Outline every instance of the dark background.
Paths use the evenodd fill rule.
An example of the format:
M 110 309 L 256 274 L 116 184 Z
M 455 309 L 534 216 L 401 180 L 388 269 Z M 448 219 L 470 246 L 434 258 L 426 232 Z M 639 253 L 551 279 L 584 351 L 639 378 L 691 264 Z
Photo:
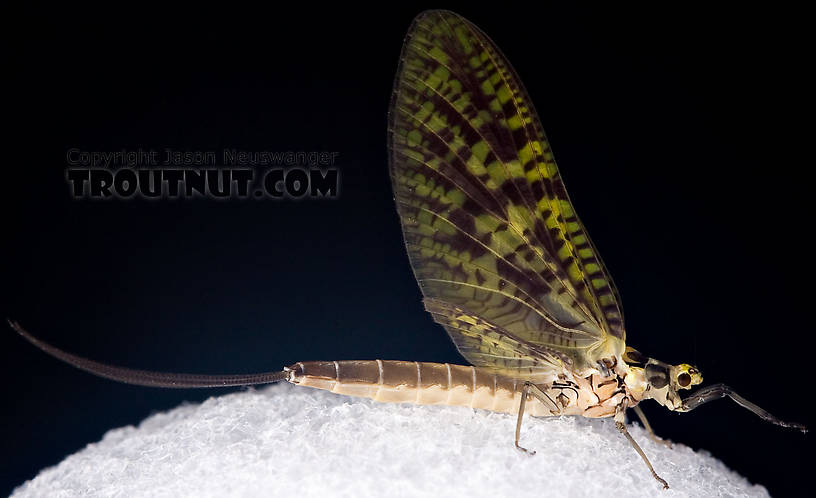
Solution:
M 373 358 L 462 362 L 444 332 L 425 313 L 405 255 L 387 173 L 386 112 L 402 39 L 414 15 L 433 4 L 374 10 L 326 9 L 263 13 L 112 13 L 105 19 L 51 12 L 10 18 L 14 31 L 5 33 L 8 51 L 3 180 L 2 312 L 49 342 L 86 357 L 137 368 L 208 373 L 242 373 L 274 370 L 299 360 Z M 532 96 L 550 138 L 571 197 L 617 283 L 625 304 L 629 344 L 661 361 L 697 363 L 708 383 L 723 382 L 780 417 L 808 423 L 813 364 L 811 206 L 811 127 L 803 126 L 806 66 L 799 13 L 738 10 L 573 9 L 504 5 L 491 9 L 452 7 L 489 33 L 513 63 Z M 48 357 L 8 330 L 0 334 L 4 408 L 0 414 L 1 494 L 117 427 L 137 423 L 151 413 L 226 392 L 138 388 L 95 378 Z M 338 151 L 342 193 L 338 200 L 128 200 L 72 200 L 64 175 L 67 148 L 97 151 L 144 148 L 198 150 Z M 730 402 L 722 401 L 680 416 L 649 402 L 644 408 L 660 435 L 709 452 L 776 495 L 804 493 L 808 480 L 805 453 L 812 437 L 768 424 Z

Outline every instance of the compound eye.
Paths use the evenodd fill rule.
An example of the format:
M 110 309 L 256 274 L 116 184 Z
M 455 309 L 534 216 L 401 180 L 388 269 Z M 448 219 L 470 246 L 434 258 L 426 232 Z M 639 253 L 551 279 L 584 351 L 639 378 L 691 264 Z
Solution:
M 688 387 L 691 383 L 691 378 L 689 374 L 687 373 L 681 373 L 678 377 L 678 384 L 682 387 Z

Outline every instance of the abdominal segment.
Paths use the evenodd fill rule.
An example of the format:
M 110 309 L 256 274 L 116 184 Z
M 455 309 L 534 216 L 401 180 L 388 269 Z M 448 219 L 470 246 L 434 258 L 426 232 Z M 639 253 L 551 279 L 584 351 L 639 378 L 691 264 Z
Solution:
M 400 402 L 431 405 L 466 406 L 498 412 L 517 414 L 525 381 L 496 374 L 477 367 L 437 363 L 383 360 L 303 361 L 287 367 L 290 382 L 298 385 L 312 387 L 346 395 L 370 398 L 380 402 Z M 594 375 L 585 379 L 561 379 L 547 385 L 537 384 L 546 395 L 543 400 L 533 396 L 528 397 L 524 412 L 535 416 L 574 415 L 604 417 L 614 414 L 614 406 L 620 401 L 612 389 L 618 383 L 609 383 L 599 386 L 603 381 L 593 382 Z M 596 395 L 593 386 L 602 392 Z

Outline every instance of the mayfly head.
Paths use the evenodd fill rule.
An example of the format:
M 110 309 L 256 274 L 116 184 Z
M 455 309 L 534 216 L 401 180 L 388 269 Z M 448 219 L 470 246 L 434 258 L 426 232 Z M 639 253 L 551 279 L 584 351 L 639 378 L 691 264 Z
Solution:
M 682 400 L 677 391 L 691 388 L 691 386 L 700 384 L 703 380 L 701 372 L 694 366 L 687 364 L 671 365 L 652 358 L 647 357 L 631 347 L 627 347 L 623 357 L 629 371 L 625 380 L 630 391 L 638 400 L 647 399 L 652 399 L 672 410 L 682 407 Z
M 700 384 L 703 380 L 702 375 L 698 368 L 688 364 L 683 363 L 675 366 L 672 366 L 670 370 L 670 377 L 675 384 L 677 389 L 691 389 L 691 386 Z

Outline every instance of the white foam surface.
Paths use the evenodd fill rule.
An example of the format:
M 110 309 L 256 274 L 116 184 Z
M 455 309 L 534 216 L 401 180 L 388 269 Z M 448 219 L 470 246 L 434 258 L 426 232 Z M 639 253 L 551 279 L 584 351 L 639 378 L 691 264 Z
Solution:
M 707 454 L 676 444 L 672 450 L 652 442 L 638 425 L 630 424 L 628 428 L 672 489 L 663 492 L 627 441 L 616 431 L 613 420 L 591 420 L 578 417 L 539 419 L 525 418 L 521 444 L 538 452 L 528 457 L 513 448 L 515 417 L 465 408 L 384 404 L 283 384 L 214 397 L 201 404 L 186 404 L 167 412 L 152 415 L 137 426 L 118 428 L 17 488 L 12 497 L 134 496 L 145 497 L 211 497 L 412 496 L 481 497 L 574 496 L 578 497 L 637 496 L 769 496 L 764 487 L 753 485 Z

